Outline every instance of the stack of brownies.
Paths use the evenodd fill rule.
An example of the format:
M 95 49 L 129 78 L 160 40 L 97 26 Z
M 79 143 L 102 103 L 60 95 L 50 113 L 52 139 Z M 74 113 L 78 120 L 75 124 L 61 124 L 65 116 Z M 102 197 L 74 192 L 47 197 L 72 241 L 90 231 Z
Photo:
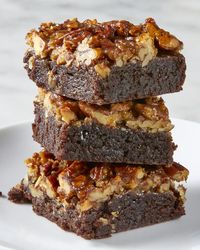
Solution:
M 43 151 L 36 153 L 30 158 L 26 160 L 27 169 L 27 176 L 15 187 L 9 193 L 9 199 L 15 202 L 31 201 L 35 212 L 54 222 L 65 230 L 71 231 L 87 239 L 107 237 L 114 233 L 166 221 L 184 215 L 185 189 L 179 182 L 186 181 L 189 172 L 186 168 L 173 161 L 173 153 L 176 147 L 172 140 L 171 131 L 173 127 L 169 118 L 168 111 L 162 99 L 158 95 L 180 91 L 185 79 L 185 60 L 183 55 L 178 52 L 182 49 L 183 43 L 168 32 L 158 27 L 153 19 L 149 18 L 142 25 L 134 25 L 127 21 L 114 21 L 99 23 L 95 20 L 87 20 L 81 23 L 76 19 L 68 20 L 61 24 L 50 23 L 42 23 L 39 30 L 32 30 L 28 33 L 26 38 L 29 48 L 24 58 L 25 67 L 29 76 L 38 86 L 38 94 L 34 102 L 35 110 L 35 120 L 33 126 L 33 138 L 44 147 Z

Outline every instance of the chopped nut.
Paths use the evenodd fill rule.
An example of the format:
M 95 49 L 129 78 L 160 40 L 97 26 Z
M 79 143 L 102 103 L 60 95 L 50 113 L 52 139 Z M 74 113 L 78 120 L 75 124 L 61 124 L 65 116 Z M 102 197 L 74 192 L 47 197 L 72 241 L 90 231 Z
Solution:
M 57 64 L 60 65 L 65 64 L 66 67 L 70 66 L 74 59 L 74 57 L 73 53 L 70 53 L 72 52 L 66 50 L 65 46 L 61 46 L 63 47 L 58 47 L 52 51 L 50 59 L 56 61 Z
M 35 57 L 31 56 L 28 61 L 28 65 L 29 69 L 33 69 L 34 65 L 34 58 Z
M 147 191 L 152 189 L 154 184 L 151 178 L 149 177 L 147 177 L 143 182 L 142 180 L 141 186 L 142 184 L 142 188 L 146 193 Z
M 61 120 L 67 123 L 68 124 L 77 120 L 78 119 L 76 114 L 78 111 L 78 104 L 74 101 L 66 100 L 68 101 L 63 101 L 63 98 L 61 97 L 60 96 L 55 98 L 55 95 L 54 95 L 49 92 L 45 92 L 45 90 L 39 89 L 39 94 L 36 100 L 37 100 L 42 103 L 46 110 L 47 115 L 47 117 L 49 113 L 52 112 L 56 114 L 56 118 Z M 49 72 L 49 76 L 51 76 L 51 72 Z
M 182 186 L 184 185 L 179 185 L 177 188 L 178 191 L 180 195 L 182 202 L 184 203 L 186 199 L 185 194 L 186 190 L 187 189 Z
M 82 175 L 80 175 L 74 178 L 73 177 L 72 186 L 75 190 L 80 190 L 84 187 L 85 187 L 87 183 L 87 179 L 86 176 Z
M 138 167 L 136 171 L 136 177 L 137 179 L 141 179 L 145 176 L 145 172 L 143 168 L 139 167 Z
M 102 63 L 98 64 L 97 63 L 94 67 L 95 70 L 98 74 L 104 78 L 108 77 L 108 76 L 110 73 L 110 68 Z
M 77 177 L 78 176 L 83 174 L 81 173 L 85 173 L 88 170 L 87 165 L 86 163 L 77 161 L 72 161 L 74 162 L 70 162 L 69 166 L 67 168 L 66 173 L 68 177 L 73 178 Z
M 87 194 L 89 195 L 87 196 L 89 201 L 94 202 L 102 202 L 107 200 L 109 196 L 115 192 L 115 190 L 119 189 L 118 188 L 117 185 L 111 185 L 110 183 L 104 188 L 96 188 Z
M 170 166 L 164 167 L 164 169 L 167 175 L 174 180 L 179 182 L 182 181 L 186 181 L 188 177 L 189 173 L 189 171 L 185 168 L 179 164 L 175 163 L 174 164 Z
M 62 120 L 68 124 L 70 124 L 72 122 L 77 120 L 77 118 L 76 114 L 72 111 L 69 109 L 71 108 L 65 107 L 60 110 L 60 111 L 62 118 Z
M 44 95 L 43 106 L 44 104 L 45 109 L 49 112 L 53 110 L 53 106 L 50 100 L 50 95 L 51 95 L 49 91 L 48 93 Z
M 170 121 L 164 121 L 160 120 L 155 122 L 156 121 L 147 120 L 143 121 L 138 119 L 139 120 L 128 121 L 126 122 L 126 126 L 132 129 L 143 128 L 141 129 L 147 130 L 153 133 L 155 133 L 159 131 L 161 132 L 162 131 L 168 132 L 172 130 L 174 126 L 172 125 Z
M 38 166 L 31 166 L 29 163 L 29 167 L 27 171 L 28 176 L 30 181 L 33 183 L 36 181 L 39 175 L 39 171 L 37 167 Z
M 163 104 L 163 100 L 158 98 L 156 102 L 154 98 L 149 98 L 145 99 L 145 103 L 136 103 L 135 105 L 135 109 L 138 113 L 143 115 L 146 118 L 150 120 L 158 121 L 160 119 L 166 119 L 167 116 L 168 118 L 168 112 L 167 108 Z
M 56 84 L 56 80 L 54 76 L 52 71 L 49 71 L 47 75 L 48 77 L 48 83 L 50 87 L 51 88 L 55 88 Z
M 159 190 L 159 192 L 163 193 L 164 192 L 168 192 L 170 189 L 170 182 L 168 181 L 160 185 Z
M 66 59 L 68 54 L 67 52 L 61 52 L 63 53 L 59 53 L 59 54 L 56 61 L 58 65 L 65 64 L 66 62 L 66 66 L 70 65 L 72 61 L 72 59 L 70 60 L 71 59 Z
M 56 197 L 56 193 L 53 186 L 52 182 L 46 177 L 44 176 L 40 176 L 36 182 L 34 186 L 34 188 L 46 193 L 50 198 L 54 198 Z
M 35 188 L 33 185 L 29 184 L 29 188 L 30 192 L 33 197 L 40 197 L 44 194 L 43 193 L 41 190 Z
M 109 114 L 106 109 L 102 108 L 104 107 L 99 107 L 83 102 L 80 101 L 79 103 L 79 107 L 82 112 L 86 115 L 96 120 L 102 124 L 107 125 L 115 125 L 117 121 L 121 120 L 122 118 L 120 114 L 120 113 Z M 108 115 L 106 114 L 107 112 L 108 114 Z
M 89 210 L 91 207 L 92 209 L 93 203 L 88 200 L 85 200 L 79 204 L 77 204 L 77 209 L 78 209 L 82 212 Z
M 94 49 L 89 47 L 88 41 L 89 43 L 89 38 L 85 38 L 78 46 L 74 54 L 75 54 L 76 60 L 78 64 L 81 63 L 85 63 L 86 65 L 90 65 L 94 59 L 98 59 L 99 58 L 101 54 L 101 50 L 100 48 L 96 48 Z
M 67 198 L 72 196 L 73 194 L 73 190 L 70 184 L 69 185 L 69 180 L 66 175 L 66 171 L 67 171 L 66 169 L 64 170 L 59 174 L 58 179 L 59 185 L 58 190 L 57 192 L 65 195 Z
M 91 169 L 90 174 L 91 179 L 96 181 L 96 185 L 99 187 L 101 187 L 107 179 L 111 178 L 111 177 L 113 174 L 112 170 L 109 165 L 104 164 L 100 164 Z
M 45 49 L 46 45 L 45 41 L 39 36 L 37 32 L 34 32 L 32 37 L 33 47 L 36 55 L 42 56 L 40 57 L 42 58 L 46 57 Z
M 114 126 L 115 126 L 122 121 L 126 119 L 131 119 L 133 116 L 131 110 L 130 112 L 126 111 L 116 112 L 111 108 L 111 111 L 105 107 L 101 106 L 90 105 L 90 104 L 83 102 L 80 101 L 79 103 L 79 107 L 80 109 L 85 115 L 90 117 L 96 120 L 100 123 L 105 125 Z
M 138 56 L 140 60 L 141 62 L 142 60 L 142 67 L 146 66 L 152 59 L 156 57 L 157 53 L 157 50 L 154 45 L 154 41 L 152 37 L 147 33 L 143 33 L 137 38 L 139 49 Z
M 111 113 L 113 110 L 113 112 L 128 111 L 132 110 L 133 106 L 133 102 L 131 101 L 128 101 L 119 103 L 111 104 Z
M 40 88 L 38 88 L 38 95 L 36 97 L 36 101 L 43 103 L 46 95 L 47 95 L 47 93 L 44 89 Z
M 146 30 L 150 33 L 149 34 L 157 40 L 160 47 L 161 48 L 166 50 L 177 51 L 181 50 L 183 46 L 183 43 L 174 36 L 172 35 L 168 32 L 158 27 L 155 22 L 152 18 L 148 18 L 150 19 L 147 19 L 145 25 L 144 25 Z

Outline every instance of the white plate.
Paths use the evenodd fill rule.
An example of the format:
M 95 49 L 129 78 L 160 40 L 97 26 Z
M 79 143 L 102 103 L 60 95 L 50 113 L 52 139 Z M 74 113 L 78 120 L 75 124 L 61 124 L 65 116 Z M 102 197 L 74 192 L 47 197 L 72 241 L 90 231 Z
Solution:
M 47 250 L 70 249 L 89 250 L 94 248 L 107 250 L 118 249 L 151 249 L 155 250 L 168 249 L 195 250 L 200 249 L 200 149 L 199 145 L 200 139 L 200 124 L 174 119 L 175 127 L 173 132 L 174 140 L 179 146 L 175 156 L 175 160 L 188 167 L 191 172 L 189 176 L 186 209 L 186 215 L 179 219 L 173 221 L 126 232 L 115 234 L 111 238 L 100 240 L 94 240 L 88 241 L 81 238 L 72 233 L 66 232 L 44 218 L 36 215 L 32 212 L 31 205 L 17 205 L 10 202 L 5 198 L 0 198 L 0 249 L 32 250 L 49 249 Z M 39 146 L 33 142 L 32 138 L 31 125 L 27 123 L 6 128 L 0 130 L 0 190 L 6 195 L 10 188 L 16 184 L 25 175 L 26 169 L 23 163 L 24 159 L 32 155 L 34 151 L 39 150 Z

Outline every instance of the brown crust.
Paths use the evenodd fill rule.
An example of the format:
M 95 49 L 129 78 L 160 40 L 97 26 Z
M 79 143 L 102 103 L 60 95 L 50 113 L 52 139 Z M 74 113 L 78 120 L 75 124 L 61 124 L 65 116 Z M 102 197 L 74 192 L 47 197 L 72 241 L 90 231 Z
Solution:
M 152 193 L 140 194 L 138 195 L 133 192 L 128 192 L 122 195 L 116 195 L 110 200 L 103 203 L 100 207 L 91 209 L 80 214 L 73 205 L 66 208 L 60 203 L 56 203 L 56 201 L 45 196 L 38 198 L 31 197 L 28 190 L 24 190 L 24 199 L 30 199 L 33 205 L 33 209 L 36 214 L 43 216 L 60 226 L 64 230 L 73 232 L 86 239 L 96 239 L 110 237 L 112 233 L 120 232 L 136 228 L 171 220 L 179 217 L 185 214 L 184 208 L 179 198 L 180 198 L 176 192 L 160 193 Z M 12 189 L 9 193 L 10 200 L 12 200 Z
M 151 133 L 140 130 L 125 129 L 117 128 L 112 128 L 93 122 L 94 123 L 83 124 L 79 126 L 71 125 L 68 126 L 66 123 L 57 121 L 54 116 L 45 117 L 45 111 L 42 106 L 35 103 L 35 122 L 33 125 L 33 138 L 45 148 L 59 159 L 100 162 L 120 162 L 136 164 L 161 165 L 171 164 L 173 161 L 172 157 L 175 149 L 176 148 L 172 141 L 171 133 L 167 132 L 163 132 Z
M 100 105 L 105 104 L 120 102 L 136 99 L 145 98 L 151 96 L 155 96 L 163 94 L 177 92 L 181 90 L 185 79 L 185 72 L 186 68 L 184 56 L 180 54 L 158 56 L 150 61 L 147 66 L 142 67 L 141 62 L 129 63 L 121 67 L 116 66 L 112 66 L 109 76 L 105 78 L 100 77 L 95 71 L 93 66 L 81 65 L 77 66 L 73 64 L 68 67 L 64 65 L 56 65 L 56 63 L 47 59 L 41 59 L 37 56 L 34 56 L 31 69 L 29 66 L 29 59 L 33 56 L 33 52 L 28 52 L 24 58 L 25 67 L 29 76 L 37 85 L 37 86 L 56 93 L 63 96 L 77 100 L 81 100 L 86 102 Z M 53 84 L 49 83 L 49 75 L 50 71 L 53 78 Z

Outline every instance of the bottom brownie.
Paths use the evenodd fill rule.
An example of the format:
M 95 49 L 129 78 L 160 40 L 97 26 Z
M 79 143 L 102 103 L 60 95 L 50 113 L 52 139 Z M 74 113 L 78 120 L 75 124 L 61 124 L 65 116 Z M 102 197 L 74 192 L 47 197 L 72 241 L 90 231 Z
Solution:
M 75 208 L 64 208 L 62 204 L 55 201 L 46 196 L 41 198 L 32 198 L 33 210 L 36 214 L 43 216 L 55 223 L 63 229 L 68 231 L 72 231 L 86 239 L 96 239 L 108 237 L 113 233 L 124 231 L 149 225 L 166 221 L 177 218 L 185 214 L 184 208 L 175 194 L 170 193 L 156 194 L 158 193 L 136 194 L 130 191 L 125 194 L 116 196 L 108 202 L 104 203 L 96 209 L 92 209 L 80 215 Z M 13 196 L 13 190 L 9 194 Z
M 185 214 L 184 207 L 184 199 L 185 189 L 180 185 L 175 189 L 175 182 L 179 182 L 187 179 L 188 173 L 187 169 L 176 163 L 167 167 L 160 166 L 155 169 L 151 167 L 131 166 L 123 166 L 115 164 L 104 164 L 58 161 L 51 155 L 46 152 L 41 152 L 26 161 L 28 168 L 28 177 L 24 178 L 20 185 L 18 185 L 9 192 L 9 200 L 20 203 L 28 201 L 32 202 L 34 212 L 45 217 L 59 225 L 62 229 L 73 232 L 87 239 L 96 239 L 108 237 L 113 233 L 124 231 L 166 221 L 177 218 Z

